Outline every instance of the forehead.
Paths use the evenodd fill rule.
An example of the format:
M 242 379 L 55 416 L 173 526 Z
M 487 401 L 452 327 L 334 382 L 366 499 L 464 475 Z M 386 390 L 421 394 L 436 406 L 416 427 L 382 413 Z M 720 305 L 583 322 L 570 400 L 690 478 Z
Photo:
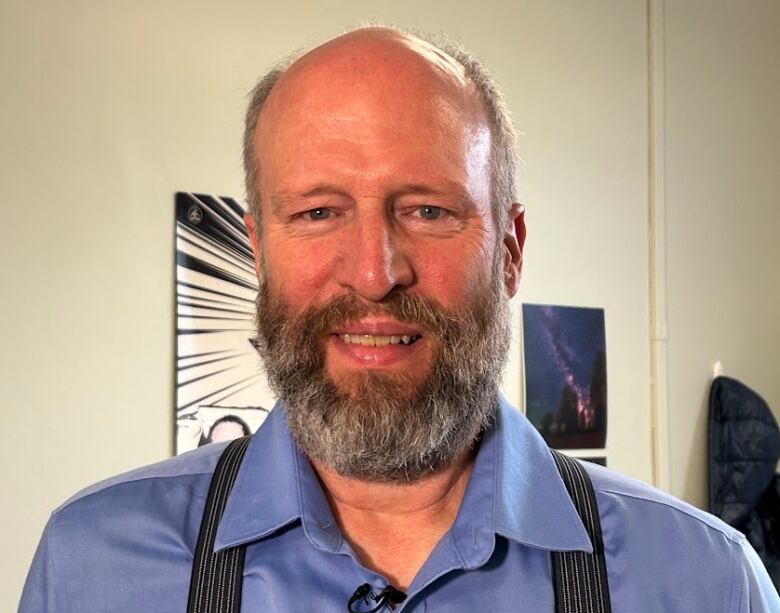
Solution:
M 331 104 L 340 100 L 334 96 L 340 92 L 358 95 L 374 92 L 387 94 L 394 90 L 399 92 L 416 89 L 417 93 L 435 98 L 447 98 L 454 105 L 477 110 L 481 105 L 463 67 L 454 59 L 430 43 L 394 30 L 382 28 L 366 28 L 334 39 L 307 53 L 290 66 L 273 89 L 261 116 L 268 123 L 294 103 L 300 105 L 309 100 L 316 103 L 319 94 L 334 94 L 330 99 Z
M 369 32 L 360 31 L 330 42 L 304 56 L 290 67 L 274 88 L 260 116 L 254 139 L 255 150 L 266 173 L 268 161 L 284 165 L 285 161 L 305 159 L 307 150 L 331 150 L 350 156 L 376 148 L 402 148 L 409 160 L 451 155 L 471 140 L 485 141 L 487 123 L 481 99 L 459 63 L 428 43 L 391 31 L 373 29 Z

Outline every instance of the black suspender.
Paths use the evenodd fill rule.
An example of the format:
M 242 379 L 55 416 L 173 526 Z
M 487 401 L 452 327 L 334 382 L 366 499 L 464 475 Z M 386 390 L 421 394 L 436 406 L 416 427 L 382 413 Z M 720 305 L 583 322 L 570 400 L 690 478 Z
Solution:
M 598 510 L 595 496 L 589 476 L 577 460 L 571 458 L 558 451 L 550 449 L 571 498 L 591 540 L 593 550 L 592 554 L 579 551 L 552 551 L 553 582 L 557 613 L 611 613 L 611 609 L 604 550 Z
M 214 543 L 218 527 L 250 438 L 244 437 L 231 442 L 222 454 L 212 478 L 200 529 L 192 570 L 187 613 L 240 613 L 241 605 L 245 545 L 240 545 L 214 553 Z M 593 554 L 575 551 L 552 552 L 553 583 L 556 613 L 611 613 L 603 543 L 598 512 L 595 497 L 589 477 L 579 462 L 555 450 L 551 451 L 566 487 L 589 535 L 593 546 Z
M 214 547 L 216 533 L 250 438 L 246 436 L 232 441 L 223 452 L 213 474 L 202 519 L 192 570 L 187 611 L 191 613 L 238 613 L 241 608 L 241 603 L 245 546 L 230 547 L 215 554 Z

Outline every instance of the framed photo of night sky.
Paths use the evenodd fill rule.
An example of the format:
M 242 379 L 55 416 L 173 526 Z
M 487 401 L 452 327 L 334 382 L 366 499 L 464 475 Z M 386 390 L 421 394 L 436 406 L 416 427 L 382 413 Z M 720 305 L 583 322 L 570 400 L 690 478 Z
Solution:
M 180 192 L 175 195 L 176 225 L 176 273 L 175 453 L 179 454 L 207 443 L 231 439 L 256 430 L 274 403 L 274 396 L 268 387 L 253 345 L 257 283 L 252 252 L 243 218 L 245 207 L 232 198 Z
M 526 415 L 551 447 L 559 449 L 592 449 L 605 447 L 607 428 L 607 380 L 604 309 L 532 304 L 522 304 L 525 373 Z

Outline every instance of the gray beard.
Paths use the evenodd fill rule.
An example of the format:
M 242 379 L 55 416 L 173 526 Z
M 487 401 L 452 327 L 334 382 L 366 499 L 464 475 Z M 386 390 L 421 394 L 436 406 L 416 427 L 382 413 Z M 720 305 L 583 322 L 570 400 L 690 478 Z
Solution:
M 256 320 L 258 335 L 255 341 L 272 391 L 286 404 L 287 425 L 302 452 L 341 475 L 371 482 L 410 482 L 443 469 L 475 444 L 483 431 L 490 425 L 497 407 L 501 373 L 508 352 L 510 335 L 508 300 L 504 289 L 498 260 L 494 266 L 492 283 L 468 295 L 463 306 L 448 312 L 434 301 L 406 291 L 395 291 L 380 303 L 367 303 L 353 294 L 342 295 L 318 307 L 309 307 L 296 317 L 287 306 L 272 297 L 264 280 L 258 291 Z M 378 312 L 417 325 L 434 345 L 432 367 L 423 380 L 373 371 L 358 374 L 347 390 L 336 384 L 325 371 L 325 341 L 329 332 L 339 325 Z

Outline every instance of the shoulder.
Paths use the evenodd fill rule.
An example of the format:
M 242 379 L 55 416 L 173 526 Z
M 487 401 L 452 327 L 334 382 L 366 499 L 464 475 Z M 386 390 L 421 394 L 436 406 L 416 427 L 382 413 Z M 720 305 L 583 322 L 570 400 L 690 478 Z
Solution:
M 176 481 L 185 482 L 201 481 L 203 476 L 208 480 L 213 473 L 217 463 L 226 443 L 208 445 L 166 460 L 132 470 L 106 479 L 89 486 L 76 493 L 56 509 L 53 514 L 59 516 L 71 508 L 88 502 L 93 504 L 102 498 L 121 496 L 123 492 L 151 486 L 158 482 L 173 485 Z
M 649 599 L 659 607 L 651 610 L 678 611 L 779 611 L 780 603 L 765 570 L 744 535 L 714 516 L 647 484 L 586 462 L 585 467 L 592 481 L 598 504 L 611 591 L 619 592 L 630 605 L 626 610 L 644 610 Z
M 741 546 L 745 536 L 713 515 L 700 509 L 646 483 L 620 474 L 593 463 L 583 462 L 584 466 L 590 477 L 600 506 L 604 506 L 603 514 L 622 512 L 627 515 L 635 515 L 651 520 L 656 517 L 670 526 L 701 532 L 715 538 Z
M 77 493 L 53 512 L 46 527 L 30 571 L 20 611 L 59 610 L 106 611 L 105 603 L 117 602 L 117 593 L 127 602 L 133 602 L 135 610 L 152 610 L 148 604 L 166 599 L 173 603 L 185 601 L 192 559 L 211 478 L 225 445 L 209 445 L 194 451 L 104 480 Z M 159 580 L 163 573 L 167 579 L 163 582 Z

